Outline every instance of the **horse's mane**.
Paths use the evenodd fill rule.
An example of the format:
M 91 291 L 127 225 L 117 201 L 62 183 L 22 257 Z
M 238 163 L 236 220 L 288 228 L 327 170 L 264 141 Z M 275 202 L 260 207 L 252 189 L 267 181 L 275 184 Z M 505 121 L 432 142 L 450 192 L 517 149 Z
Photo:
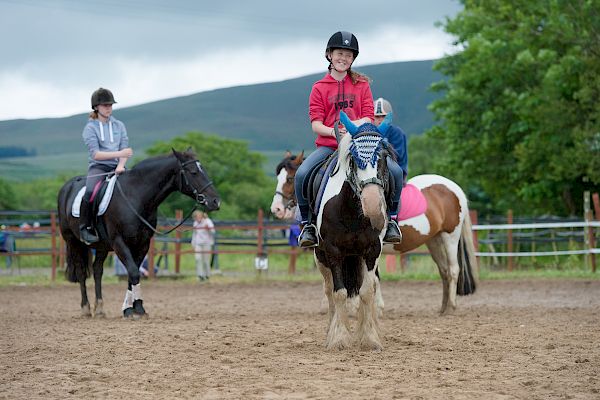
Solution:
M 165 160 L 170 159 L 174 157 L 173 153 L 169 153 L 160 155 L 147 158 L 139 162 L 132 167 L 131 171 L 137 171 L 155 167 L 155 166 L 163 164 Z M 182 155 L 187 159 L 191 159 L 195 157 L 194 153 L 190 151 L 178 153 Z
M 276 175 L 278 175 L 283 168 L 290 168 L 292 169 L 297 168 L 293 165 L 292 161 L 296 160 L 297 156 L 296 155 L 292 155 L 285 158 L 277 165 L 276 170 Z

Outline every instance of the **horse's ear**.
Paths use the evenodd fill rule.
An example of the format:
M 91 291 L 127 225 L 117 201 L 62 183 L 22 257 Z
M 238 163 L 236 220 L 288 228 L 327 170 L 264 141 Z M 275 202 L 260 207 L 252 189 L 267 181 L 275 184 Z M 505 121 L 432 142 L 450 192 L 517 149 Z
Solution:
M 358 128 L 350 119 L 347 114 L 343 111 L 341 111 L 340 114 L 340 121 L 346 128 L 349 133 L 353 136 L 357 132 Z
M 178 152 L 173 148 L 172 147 L 172 152 L 178 160 L 179 158 L 180 160 L 180 153 Z
M 284 158 L 288 158 L 292 156 L 292 154 L 290 150 L 286 150 L 284 154 Z
M 393 116 L 393 112 L 389 112 L 381 123 L 378 127 L 378 131 L 382 134 L 384 134 L 388 129 L 392 121 Z
M 304 149 L 303 151 L 299 153 L 294 161 L 295 164 L 299 166 L 303 161 L 304 153 Z

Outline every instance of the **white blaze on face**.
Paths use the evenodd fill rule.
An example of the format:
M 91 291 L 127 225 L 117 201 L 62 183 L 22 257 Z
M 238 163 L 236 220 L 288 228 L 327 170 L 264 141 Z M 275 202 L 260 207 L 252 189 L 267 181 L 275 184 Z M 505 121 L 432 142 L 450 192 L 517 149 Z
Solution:
M 285 217 L 285 207 L 283 203 L 283 198 L 281 194 L 283 186 L 286 181 L 287 177 L 287 172 L 285 168 L 282 168 L 277 177 L 276 193 L 273 198 L 271 206 L 271 211 L 273 215 L 277 218 L 281 219 Z
M 364 216 L 370 219 L 371 225 L 375 230 L 382 230 L 386 221 L 386 210 L 383 189 L 380 185 L 374 184 L 367 184 L 362 190 L 360 198 Z M 364 170 L 357 169 L 358 182 L 363 181 L 373 178 L 377 178 L 377 171 L 376 167 L 369 166 Z

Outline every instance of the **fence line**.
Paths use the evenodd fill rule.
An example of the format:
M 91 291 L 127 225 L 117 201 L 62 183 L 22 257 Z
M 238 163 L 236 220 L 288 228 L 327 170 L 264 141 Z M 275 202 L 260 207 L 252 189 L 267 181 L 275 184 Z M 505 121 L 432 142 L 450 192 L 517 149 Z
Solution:
M 560 228 L 579 228 L 600 227 L 600 221 L 584 221 L 582 222 L 575 222 L 553 223 L 541 223 L 519 224 L 508 224 L 486 225 L 473 225 L 472 229 L 476 231 L 481 230 L 505 230 L 528 229 Z
M 476 214 L 473 218 L 473 234 L 475 241 L 477 257 L 503 257 L 508 259 L 508 269 L 512 271 L 512 261 L 514 257 L 523 257 L 581 255 L 588 255 L 595 273 L 595 254 L 600 254 L 600 248 L 596 248 L 594 228 L 600 228 L 600 221 L 593 221 L 589 214 L 586 221 L 528 223 L 526 224 L 477 224 Z M 269 231 L 289 229 L 290 223 L 265 221 L 262 210 L 258 210 L 257 221 L 222 223 L 215 221 L 215 228 L 219 230 L 252 231 L 250 235 L 245 236 L 221 238 L 211 253 L 216 255 L 221 254 L 254 254 L 258 257 L 266 257 L 270 254 L 286 254 L 290 256 L 289 273 L 295 273 L 295 261 L 300 249 L 291 246 L 287 249 L 276 248 L 290 245 L 282 242 L 283 238 L 273 241 L 273 236 L 269 237 Z M 0 211 L 0 222 L 23 222 L 13 218 L 17 216 L 37 216 L 43 225 L 49 225 L 49 229 L 38 225 L 34 228 L 28 226 L 22 230 L 15 228 L 0 231 L 0 235 L 7 233 L 20 240 L 50 235 L 50 248 L 20 248 L 4 249 L 3 256 L 12 257 L 34 255 L 47 255 L 51 257 L 52 273 L 51 277 L 54 281 L 57 266 L 64 266 L 65 252 L 64 246 L 57 224 L 56 213 L 44 211 Z M 175 255 L 175 274 L 180 272 L 181 255 L 194 253 L 194 249 L 182 249 L 180 244 L 190 242 L 181 235 L 192 228 L 186 224 L 177 229 L 172 236 L 153 236 L 148 256 L 149 265 L 154 265 L 154 256 Z M 560 228 L 582 229 L 577 231 L 557 232 L 558 236 L 577 236 L 577 242 L 585 242 L 585 249 L 571 250 L 557 250 L 556 242 L 565 241 L 563 237 L 555 238 L 552 231 L 552 238 L 537 238 L 537 242 L 552 243 L 554 251 L 535 251 L 536 232 L 512 232 L 521 229 L 547 229 L 543 233 L 547 234 L 549 229 Z M 508 248 L 505 252 L 487 251 L 479 251 L 479 246 L 499 244 L 506 244 Z M 532 251 L 513 251 L 513 243 L 521 243 L 520 237 L 526 237 L 525 241 L 532 245 Z M 183 213 L 179 209 L 175 219 L 168 219 L 160 224 L 163 228 L 176 225 Z M 156 248 L 156 242 L 174 243 L 175 250 L 169 250 L 164 244 L 162 249 Z M 235 245 L 252 247 L 248 249 L 218 249 L 218 246 L 235 246 Z M 507 231 L 506 237 L 494 237 L 493 230 Z M 401 256 L 429 254 L 418 249 Z M 490 231 L 488 238 L 478 238 L 477 232 Z M 512 213 L 509 212 L 508 219 L 512 223 Z M 154 269 L 150 268 L 150 272 L 153 276 Z M 397 257 L 401 254 L 392 253 Z

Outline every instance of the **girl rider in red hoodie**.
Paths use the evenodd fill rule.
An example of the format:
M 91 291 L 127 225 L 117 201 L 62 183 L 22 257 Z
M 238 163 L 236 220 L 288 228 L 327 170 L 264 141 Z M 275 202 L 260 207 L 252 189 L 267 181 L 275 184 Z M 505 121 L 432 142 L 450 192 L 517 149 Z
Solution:
M 309 203 L 303 193 L 304 180 L 309 177 L 312 170 L 336 150 L 337 144 L 333 126 L 335 121 L 339 121 L 339 114 L 342 109 L 357 126 L 367 123 L 372 123 L 374 119 L 373 99 L 368 77 L 351 70 L 351 66 L 359 52 L 358 40 L 351 32 L 339 31 L 332 35 L 327 44 L 325 56 L 329 62 L 328 73 L 320 80 L 313 85 L 309 100 L 309 113 L 312 129 L 317 136 L 315 141 L 317 149 L 308 156 L 297 170 L 295 178 L 295 190 L 303 228 L 298 240 L 300 247 L 312 247 L 317 246 L 318 242 L 315 225 L 309 219 Z M 401 238 L 397 224 L 389 223 L 384 242 L 399 242 Z M 346 130 L 341 124 L 339 128 L 340 133 L 345 134 Z

